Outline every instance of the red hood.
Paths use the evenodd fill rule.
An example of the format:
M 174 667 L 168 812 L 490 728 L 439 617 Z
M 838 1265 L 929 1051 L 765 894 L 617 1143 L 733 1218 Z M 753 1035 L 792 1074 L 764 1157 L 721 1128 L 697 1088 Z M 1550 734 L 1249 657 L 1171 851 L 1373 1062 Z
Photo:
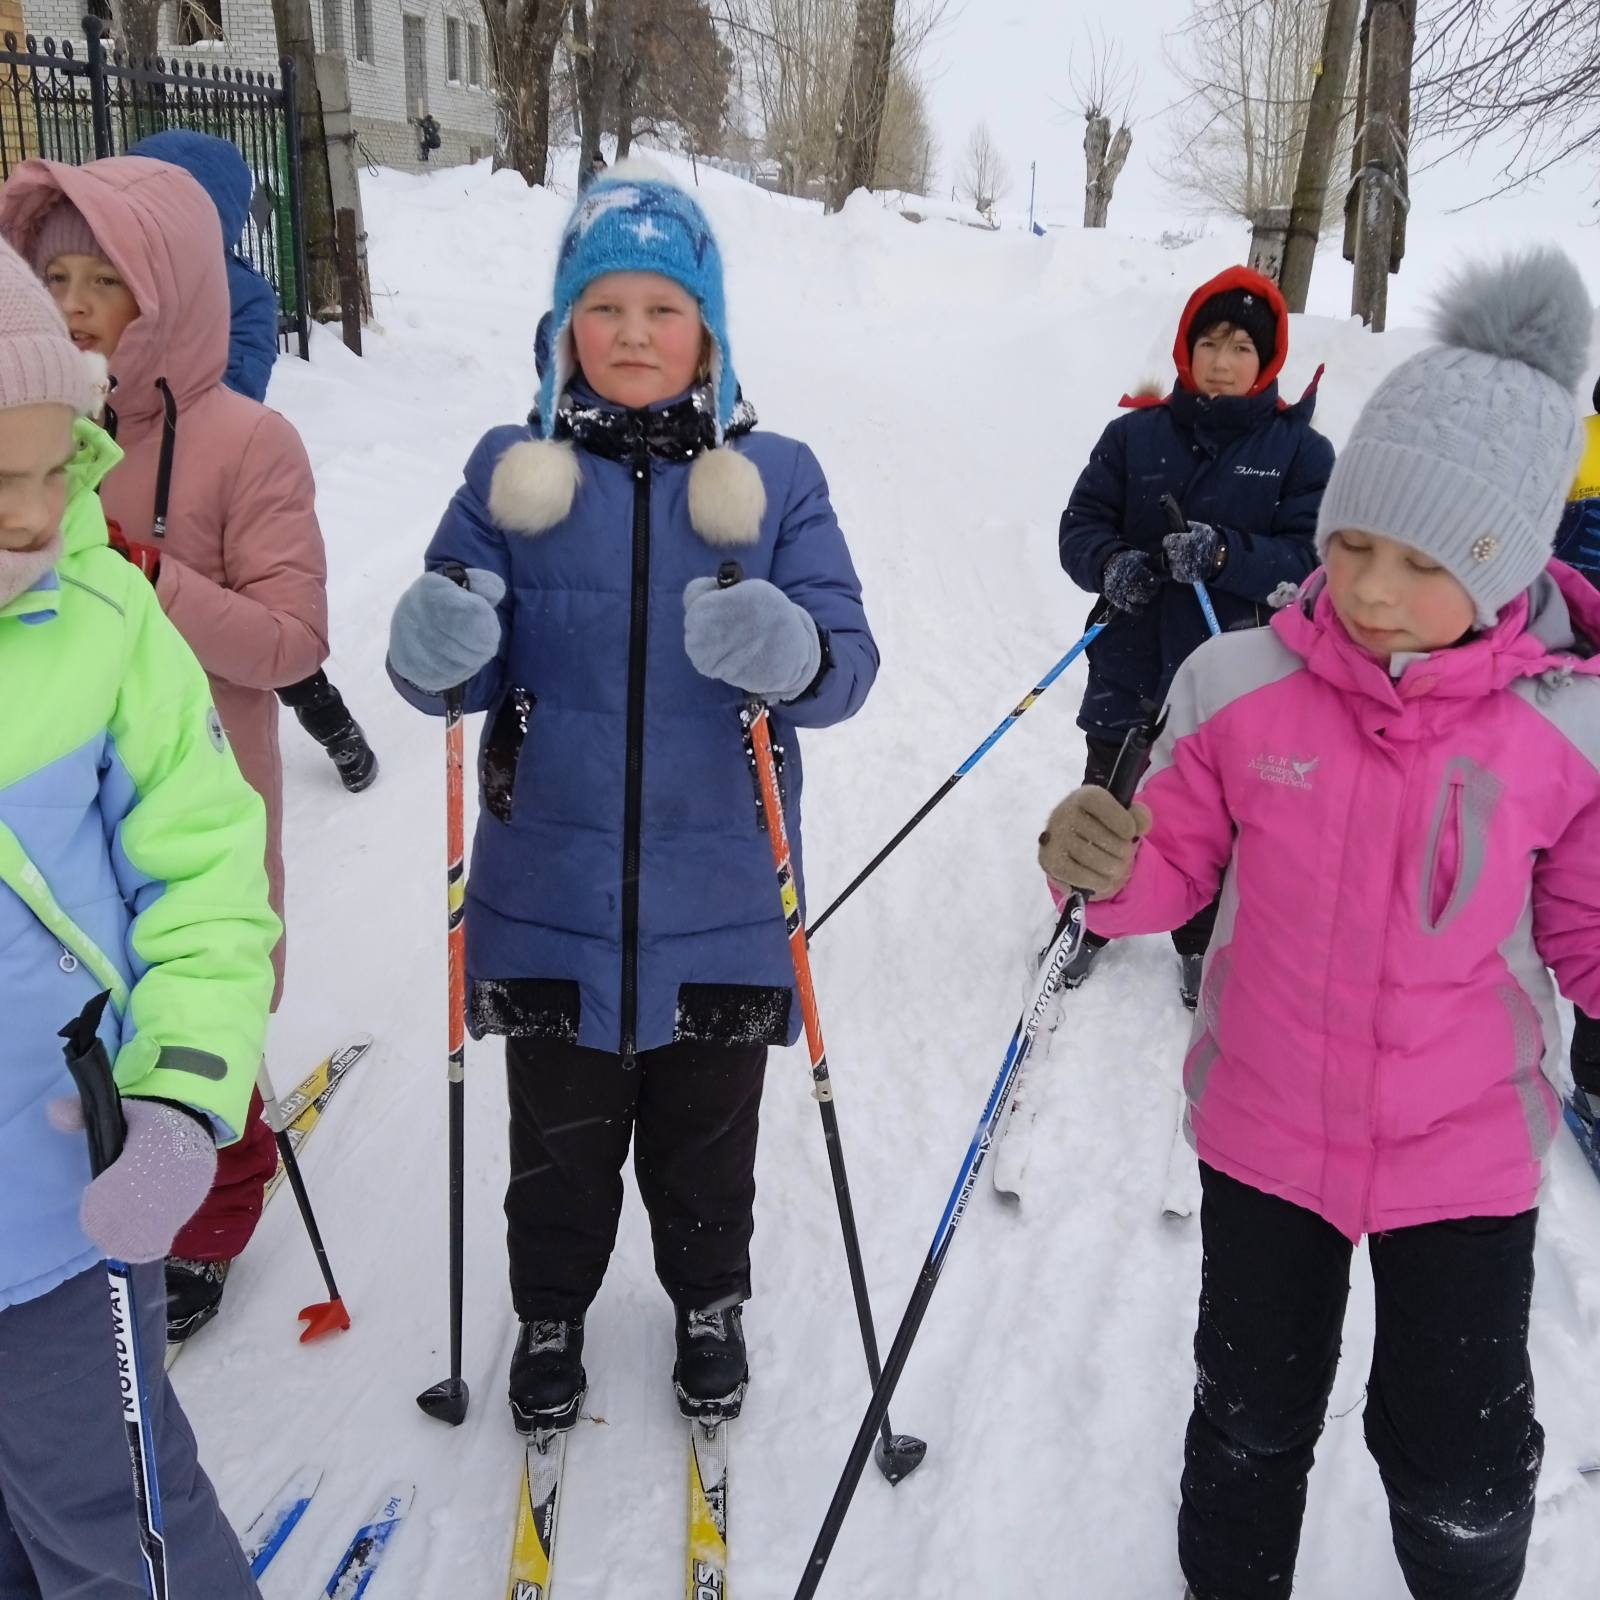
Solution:
M 0 231 L 25 257 L 46 212 L 64 195 L 79 211 L 138 302 L 141 314 L 129 325 L 110 364 L 118 384 L 112 401 L 124 425 L 160 415 L 162 403 L 155 380 L 165 377 L 180 405 L 220 382 L 228 359 L 229 301 L 221 227 L 215 207 L 200 184 L 181 168 L 148 158 L 129 156 L 97 160 L 81 168 L 32 158 L 15 167 L 0 193 Z
M 1262 368 L 1249 395 L 1260 394 L 1276 380 L 1286 360 L 1289 341 L 1289 313 L 1280 291 L 1272 281 L 1247 267 L 1235 266 L 1227 269 L 1196 289 L 1190 298 L 1181 316 L 1173 349 L 1173 355 L 1180 386 L 1191 392 L 1195 391 L 1190 361 L 1189 334 L 1194 317 L 1202 305 L 1213 296 L 1239 288 L 1265 300 L 1274 313 L 1277 330 L 1274 355 Z

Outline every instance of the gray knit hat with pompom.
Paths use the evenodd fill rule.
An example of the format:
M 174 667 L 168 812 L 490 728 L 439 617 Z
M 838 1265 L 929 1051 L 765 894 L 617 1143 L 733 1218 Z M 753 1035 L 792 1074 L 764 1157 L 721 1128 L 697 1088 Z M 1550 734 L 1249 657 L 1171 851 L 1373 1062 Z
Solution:
M 1575 264 L 1558 249 L 1545 248 L 1490 264 L 1474 263 L 1454 278 L 1439 298 L 1433 328 L 1438 344 L 1405 361 L 1386 377 L 1363 409 L 1334 469 L 1318 513 L 1317 548 L 1324 557 L 1330 536 L 1341 528 L 1384 535 L 1423 551 L 1451 572 L 1473 598 L 1481 627 L 1491 625 L 1500 610 L 1532 584 L 1546 565 L 1581 449 L 1582 435 L 1575 396 L 1588 356 L 1594 311 Z

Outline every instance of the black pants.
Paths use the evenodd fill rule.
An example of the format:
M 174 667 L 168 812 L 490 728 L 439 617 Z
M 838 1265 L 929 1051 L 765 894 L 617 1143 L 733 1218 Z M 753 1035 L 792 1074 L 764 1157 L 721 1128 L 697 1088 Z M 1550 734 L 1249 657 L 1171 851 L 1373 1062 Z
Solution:
M 1575 1007 L 1575 1025 L 1570 1054 L 1570 1065 L 1577 1086 L 1591 1096 L 1600 1096 L 1600 1021 Z
M 1219 904 L 1214 900 L 1170 935 L 1179 956 L 1203 955 L 1209 947 Z M 1121 741 L 1086 736 L 1088 754 L 1083 781 L 1087 784 L 1107 786 L 1121 748 Z M 1109 942 L 1102 936 L 1085 934 L 1086 941 L 1099 946 Z
M 342 696 L 320 668 L 315 674 L 299 683 L 276 690 L 279 701 L 286 707 L 294 711 L 308 733 L 320 742 L 325 743 L 343 730 L 352 719 Z
M 651 1224 L 658 1278 L 679 1309 L 699 1309 L 748 1299 L 759 1108 L 767 1051 L 765 1046 L 685 1042 L 642 1053 L 628 1069 L 617 1055 L 544 1039 L 507 1039 L 511 1175 L 505 1203 L 513 1301 L 519 1320 L 581 1317 L 600 1288 L 615 1240 L 623 1199 L 622 1167 L 632 1138 L 637 1181 Z
M 1412 1227 L 1370 1237 L 1369 1245 L 1376 1295 L 1376 1341 L 1367 1390 L 1365 1436 L 1387 1492 L 1394 1545 L 1410 1594 L 1420 1600 L 1511 1600 L 1521 1585 L 1543 1447 L 1543 1432 L 1535 1418 L 1527 1341 L 1537 1211 L 1506 1218 L 1474 1218 Z M 1338 1360 L 1353 1247 L 1333 1227 L 1308 1210 L 1257 1191 L 1202 1164 L 1204 1264 L 1197 1334 L 1195 1403 L 1186 1438 L 1179 1534 L 1180 1564 L 1197 1600 L 1283 1600 L 1291 1589 L 1311 1466 Z

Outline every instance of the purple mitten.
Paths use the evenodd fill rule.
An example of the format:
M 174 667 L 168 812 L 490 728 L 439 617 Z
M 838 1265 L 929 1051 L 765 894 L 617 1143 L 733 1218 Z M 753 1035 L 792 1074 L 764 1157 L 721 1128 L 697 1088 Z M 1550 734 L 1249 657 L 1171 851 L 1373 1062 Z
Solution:
M 108 1258 L 134 1264 L 159 1260 L 167 1254 L 178 1231 L 193 1216 L 211 1189 L 217 1166 L 215 1142 L 207 1128 L 193 1115 L 156 1101 L 128 1097 L 122 1103 L 127 1132 L 122 1154 L 87 1186 L 80 1205 L 80 1221 L 86 1235 Z M 62 1132 L 82 1132 L 83 1122 L 80 1102 L 69 1099 L 55 1102 L 49 1108 L 51 1122 Z

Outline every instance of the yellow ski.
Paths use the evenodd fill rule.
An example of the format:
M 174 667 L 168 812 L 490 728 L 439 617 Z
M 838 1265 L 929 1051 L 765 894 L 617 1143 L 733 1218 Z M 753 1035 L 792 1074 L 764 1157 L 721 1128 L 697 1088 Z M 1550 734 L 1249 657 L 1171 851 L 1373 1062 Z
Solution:
M 519 1481 L 519 1500 L 506 1600 L 550 1600 L 555 1538 L 567 1437 L 567 1431 L 549 1435 L 535 1435 L 526 1446 L 524 1468 Z
M 371 1034 L 360 1034 L 328 1057 L 299 1083 L 278 1105 L 290 1143 L 296 1153 L 320 1120 L 329 1101 L 346 1074 L 355 1066 L 371 1047 L 373 1040 Z M 285 1169 L 281 1161 L 265 1189 L 263 1208 L 285 1178 Z
M 728 1589 L 727 1495 L 728 1423 L 690 1422 L 688 1541 L 686 1600 L 726 1600 Z

